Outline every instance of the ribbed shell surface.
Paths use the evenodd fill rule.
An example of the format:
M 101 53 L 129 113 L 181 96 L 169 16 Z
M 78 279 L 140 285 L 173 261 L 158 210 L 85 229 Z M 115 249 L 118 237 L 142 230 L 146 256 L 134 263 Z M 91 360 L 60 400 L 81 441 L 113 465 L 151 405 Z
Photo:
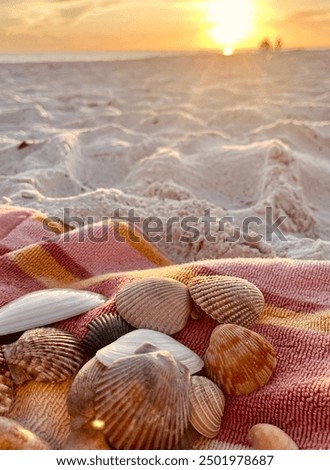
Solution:
M 96 387 L 95 407 L 96 411 L 96 418 L 101 420 L 105 423 L 104 432 L 111 445 L 118 449 L 172 449 L 177 446 L 188 425 L 189 409 L 189 383 L 190 377 L 188 369 L 174 359 L 168 352 L 161 351 L 126 357 L 115 361 L 110 368 L 106 369 Z

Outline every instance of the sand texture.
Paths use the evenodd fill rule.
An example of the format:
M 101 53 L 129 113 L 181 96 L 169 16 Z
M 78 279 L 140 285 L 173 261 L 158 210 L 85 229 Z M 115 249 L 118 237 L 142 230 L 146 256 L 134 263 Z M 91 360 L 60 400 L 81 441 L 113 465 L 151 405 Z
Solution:
M 157 243 L 174 262 L 186 262 L 210 258 L 235 257 L 286 257 L 300 259 L 330 259 L 330 68 L 330 51 L 293 51 L 280 53 L 268 60 L 260 54 L 242 54 L 227 58 L 216 55 L 194 55 L 107 62 L 19 64 L 1 64 L 0 72 L 0 203 L 35 208 L 51 216 L 64 218 L 64 208 L 68 208 L 70 216 L 99 221 L 104 217 L 112 217 L 119 208 L 121 216 L 133 208 L 138 217 L 159 217 L 163 224 L 171 217 L 195 217 L 193 225 L 199 230 L 197 239 L 181 240 L 187 230 L 178 223 L 173 224 L 172 239 L 161 233 Z M 286 216 L 280 227 L 285 240 L 266 237 L 266 206 L 271 208 L 273 220 Z M 249 225 L 260 239 L 244 237 L 232 240 L 233 228 L 242 228 L 245 217 L 258 217 L 263 223 Z M 207 213 L 218 220 L 209 230 L 202 219 Z M 216 240 L 208 240 L 211 233 Z

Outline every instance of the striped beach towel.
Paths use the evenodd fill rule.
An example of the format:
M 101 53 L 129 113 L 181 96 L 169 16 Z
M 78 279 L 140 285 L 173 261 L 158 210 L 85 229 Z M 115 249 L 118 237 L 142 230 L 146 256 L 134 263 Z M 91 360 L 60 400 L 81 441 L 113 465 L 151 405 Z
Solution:
M 61 224 L 50 223 L 44 215 L 36 211 L 16 207 L 2 206 L 0 212 L 0 306 L 4 305 L 10 301 L 32 291 L 56 287 L 70 287 L 98 292 L 108 297 L 107 309 L 115 308 L 114 296 L 120 287 L 133 280 L 152 276 L 173 278 L 187 284 L 191 278 L 197 275 L 229 275 L 244 278 L 255 284 L 263 293 L 266 303 L 264 310 L 253 330 L 264 336 L 275 347 L 277 355 L 277 367 L 269 383 L 260 390 L 247 396 L 227 397 L 222 427 L 216 439 L 201 438 L 195 446 L 202 449 L 222 449 L 249 448 L 247 433 L 255 423 L 268 423 L 278 426 L 292 437 L 300 449 L 330 449 L 330 262 L 281 259 L 236 259 L 208 260 L 179 265 L 174 265 L 152 244 L 140 237 L 139 241 L 132 241 L 130 228 L 123 223 L 117 225 L 100 223 L 67 232 Z M 211 333 L 217 324 L 213 319 L 205 316 L 200 320 L 189 320 L 187 326 L 174 337 L 203 357 L 206 351 Z M 82 339 L 86 334 L 88 321 L 103 313 L 104 305 L 87 313 L 57 324 Z

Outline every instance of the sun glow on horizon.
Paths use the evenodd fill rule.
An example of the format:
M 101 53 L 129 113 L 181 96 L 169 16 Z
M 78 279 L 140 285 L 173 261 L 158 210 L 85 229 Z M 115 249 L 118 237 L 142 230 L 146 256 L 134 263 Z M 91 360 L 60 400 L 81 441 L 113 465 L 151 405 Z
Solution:
M 215 46 L 222 47 L 224 55 L 232 55 L 234 51 L 234 47 L 244 40 L 255 31 L 255 5 L 254 0 L 212 0 L 198 4 L 204 13 L 204 21 L 207 29 L 206 32 L 209 41 Z
M 229 56 L 233 55 L 234 51 L 233 47 L 229 46 L 227 46 L 223 48 L 223 55 L 228 56 Z

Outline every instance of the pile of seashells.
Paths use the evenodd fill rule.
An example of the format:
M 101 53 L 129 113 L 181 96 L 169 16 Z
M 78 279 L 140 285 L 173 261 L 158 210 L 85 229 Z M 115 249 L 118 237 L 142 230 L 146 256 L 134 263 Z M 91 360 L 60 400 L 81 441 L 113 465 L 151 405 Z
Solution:
M 0 309 L 0 336 L 25 331 L 16 342 L 0 346 L 0 449 L 190 449 L 201 435 L 210 440 L 219 434 L 225 406 L 225 396 L 249 394 L 263 387 L 270 380 L 276 365 L 276 352 L 266 339 L 250 329 L 264 308 L 264 298 L 259 289 L 246 280 L 228 276 L 196 276 L 186 285 L 170 278 L 148 278 L 131 282 L 120 289 L 115 298 L 116 311 L 103 314 L 89 323 L 87 336 L 81 341 L 63 329 L 45 326 L 86 312 L 105 303 L 108 299 L 95 293 L 70 289 L 50 289 L 31 293 L 11 302 Z M 183 329 L 189 318 L 197 320 L 203 315 L 209 315 L 220 323 L 213 331 L 203 359 L 171 336 Z M 297 448 L 287 435 L 275 427 L 259 424 L 251 430 L 251 441 L 256 448 L 263 448 L 270 432 L 280 448 Z

